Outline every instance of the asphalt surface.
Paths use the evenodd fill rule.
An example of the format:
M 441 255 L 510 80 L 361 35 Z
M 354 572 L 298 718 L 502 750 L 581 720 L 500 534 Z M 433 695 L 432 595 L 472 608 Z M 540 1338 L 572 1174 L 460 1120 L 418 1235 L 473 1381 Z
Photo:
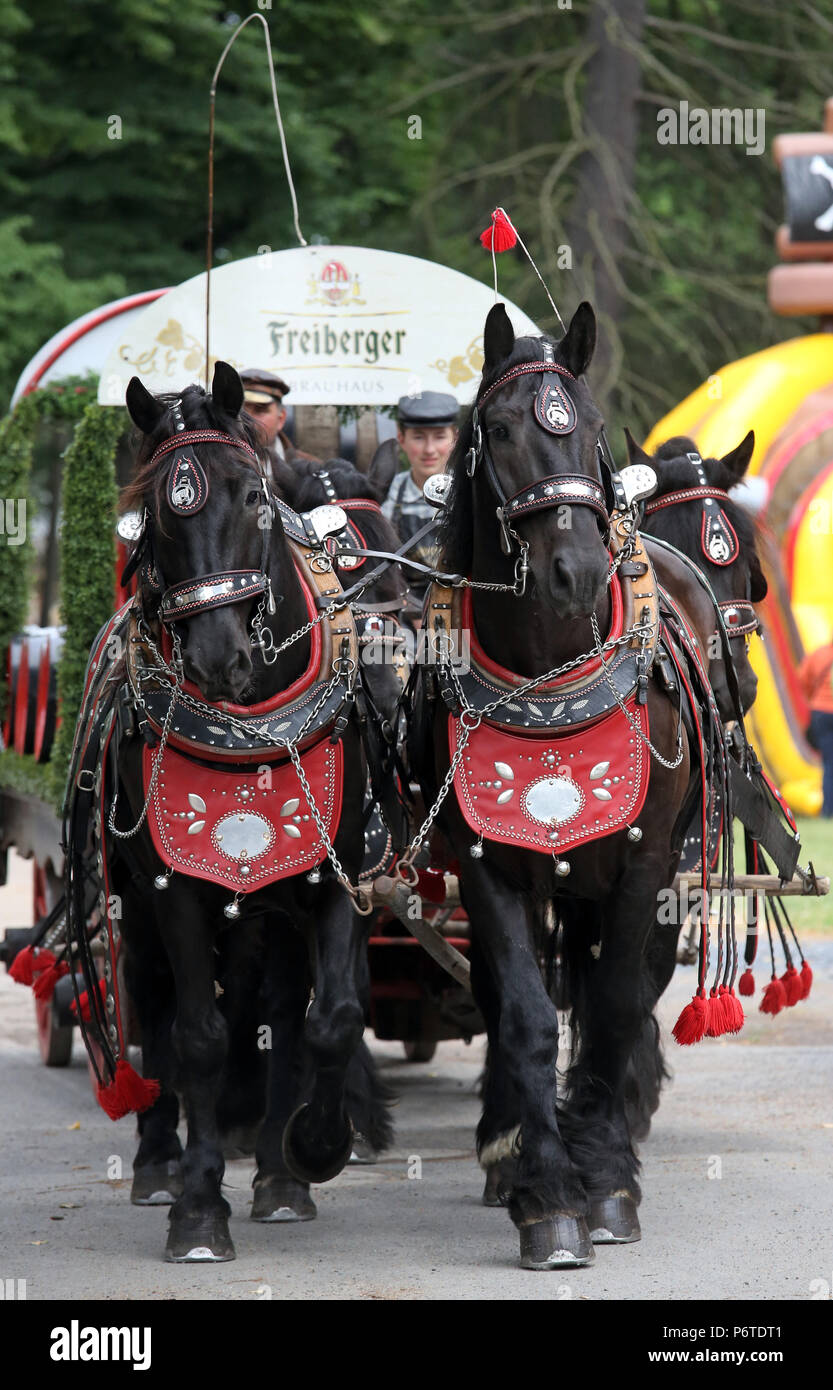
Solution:
M 320 1217 L 302 1225 L 265 1225 L 249 1221 L 253 1164 L 244 1160 L 227 1164 L 226 1186 L 238 1259 L 223 1265 L 165 1266 L 166 1208 L 133 1208 L 128 1201 L 135 1128 L 129 1118 L 114 1126 L 93 1101 L 80 1038 L 67 1069 L 45 1069 L 37 1055 L 31 994 L 0 974 L 0 1279 L 25 1279 L 27 1299 L 440 1299 L 809 1300 L 833 1280 L 833 941 L 814 941 L 808 950 L 817 976 L 811 998 L 772 1020 L 753 1012 L 740 1038 L 707 1041 L 694 1048 L 667 1047 L 674 1075 L 643 1151 L 642 1243 L 598 1249 L 593 1268 L 548 1273 L 525 1272 L 517 1268 L 517 1235 L 504 1211 L 483 1208 L 473 1142 L 483 1044 L 442 1043 L 432 1063 L 408 1064 L 397 1044 L 372 1044 L 385 1074 L 398 1093 L 396 1148 L 378 1165 L 350 1168 L 315 1194 Z M 692 991 L 693 971 L 679 969 L 661 1011 L 667 1029 Z

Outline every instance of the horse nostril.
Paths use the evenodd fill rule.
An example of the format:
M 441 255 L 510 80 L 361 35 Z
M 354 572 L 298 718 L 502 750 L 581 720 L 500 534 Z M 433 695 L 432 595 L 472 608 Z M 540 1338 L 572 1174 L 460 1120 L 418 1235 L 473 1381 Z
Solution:
M 248 676 L 252 669 L 252 661 L 250 655 L 241 648 L 237 651 L 232 659 L 226 666 L 226 675 L 229 680 L 233 682 L 243 676 Z

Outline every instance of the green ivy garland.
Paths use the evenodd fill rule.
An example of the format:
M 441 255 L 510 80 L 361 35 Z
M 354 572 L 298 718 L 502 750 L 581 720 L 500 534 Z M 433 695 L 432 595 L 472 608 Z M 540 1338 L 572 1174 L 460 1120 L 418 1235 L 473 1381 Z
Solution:
M 114 453 L 127 419 L 123 410 L 91 404 L 86 408 L 65 456 L 61 550 L 61 618 L 66 632 L 58 670 L 60 724 L 52 757 L 56 775 L 63 779 L 70 758 L 89 651 L 96 634 L 114 610 L 117 496 Z
M 45 420 L 76 422 L 75 434 L 64 455 L 60 587 L 61 620 L 65 628 L 65 641 L 58 671 L 58 694 L 61 722 L 49 765 L 43 766 L 8 749 L 0 754 L 0 783 L 60 804 L 83 687 L 84 672 L 91 642 L 114 608 L 116 487 L 115 450 L 128 421 L 124 410 L 96 405 L 97 376 L 66 378 L 22 398 L 0 426 L 0 498 L 27 499 L 27 534 L 31 529 L 30 467 L 38 425 Z M 0 545 L 0 653 L 4 656 L 11 639 L 25 624 L 32 553 L 29 540 L 19 546 Z M 8 695 L 5 665 L 0 673 L 0 707 Z

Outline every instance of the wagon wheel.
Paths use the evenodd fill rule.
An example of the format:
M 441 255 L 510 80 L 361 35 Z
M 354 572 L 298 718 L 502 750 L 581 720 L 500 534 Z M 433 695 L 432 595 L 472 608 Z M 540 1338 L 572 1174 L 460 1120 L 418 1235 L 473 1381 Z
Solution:
M 39 1052 L 43 1064 L 50 1067 L 68 1066 L 71 1058 L 74 1029 L 72 1025 L 62 1025 L 58 1019 L 54 998 L 43 1000 L 35 998 L 35 1005 Z M 34 920 L 38 921 L 49 912 L 62 892 L 62 884 L 51 869 L 35 862 L 33 877 L 33 904 Z
M 430 1061 L 435 1055 L 437 1044 L 435 1040 L 422 1038 L 403 1041 L 403 1048 L 407 1062 L 422 1063 Z

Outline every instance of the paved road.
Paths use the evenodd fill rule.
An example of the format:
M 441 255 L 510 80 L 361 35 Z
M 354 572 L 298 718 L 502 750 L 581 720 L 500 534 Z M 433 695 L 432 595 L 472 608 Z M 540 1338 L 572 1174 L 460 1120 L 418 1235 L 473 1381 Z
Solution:
M 374 1044 L 385 1073 L 400 1095 L 394 1154 L 375 1167 L 349 1169 L 316 1194 L 320 1219 L 296 1226 L 264 1226 L 247 1220 L 253 1167 L 245 1161 L 228 1164 L 226 1175 L 238 1260 L 222 1266 L 164 1266 L 166 1209 L 136 1209 L 128 1203 L 134 1132 L 129 1118 L 114 1126 L 93 1103 L 79 1040 L 69 1070 L 46 1070 L 36 1060 L 30 994 L 0 975 L 0 1278 L 27 1279 L 27 1298 L 349 1299 L 773 1299 L 806 1300 L 833 1279 L 833 941 L 812 944 L 816 983 L 811 999 L 772 1021 L 754 1013 L 742 1039 L 710 1041 L 690 1050 L 671 1045 L 674 1076 L 643 1154 L 642 1243 L 599 1250 L 592 1269 L 539 1275 L 517 1269 L 517 1238 L 505 1212 L 480 1206 L 481 1179 L 472 1152 L 482 1045 L 443 1044 L 431 1064 L 409 1065 L 393 1044 Z M 691 972 L 679 970 L 662 1013 L 668 1025 L 691 990 Z M 422 1178 L 408 1177 L 410 1155 L 422 1158 Z M 120 1157 L 125 1178 L 110 1177 Z

